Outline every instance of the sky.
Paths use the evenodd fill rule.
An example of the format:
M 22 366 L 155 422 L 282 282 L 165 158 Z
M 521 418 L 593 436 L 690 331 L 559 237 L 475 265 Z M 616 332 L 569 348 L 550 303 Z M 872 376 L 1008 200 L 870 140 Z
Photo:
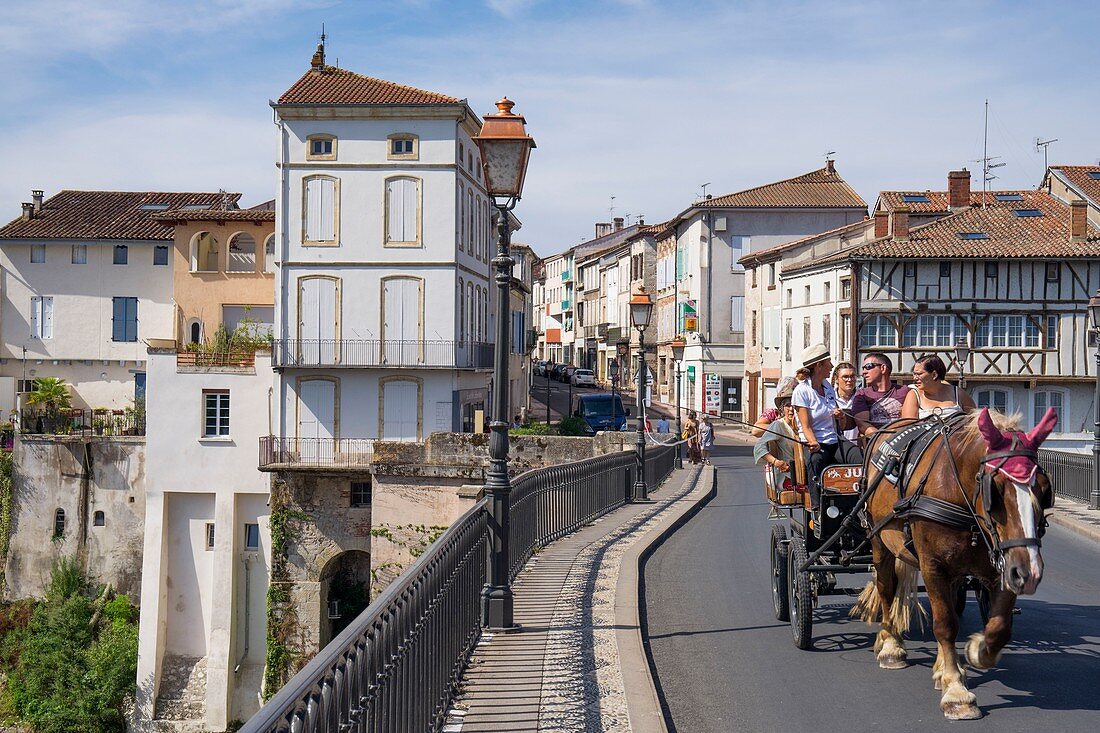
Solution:
M 476 114 L 489 113 L 503 94 L 514 100 L 538 146 L 531 157 L 523 198 L 515 211 L 524 228 L 515 236 L 546 256 L 594 236 L 594 224 L 617 215 L 656 224 L 682 211 L 705 190 L 717 196 L 818 169 L 832 151 L 838 171 L 871 206 L 880 190 L 945 189 L 947 171 L 966 166 L 980 188 L 984 100 L 989 99 L 988 150 L 999 164 L 993 188 L 1035 188 L 1043 175 L 1043 160 L 1034 139 L 1059 139 L 1049 147 L 1050 163 L 1095 164 L 1100 160 L 1100 100 L 1093 75 L 1100 64 L 1100 4 L 1088 2 L 870 2 L 573 0 L 40 0 L 3 4 L 0 33 L 0 218 L 15 218 L 32 188 L 58 189 L 239 191 L 245 206 L 274 198 L 276 137 L 269 105 L 306 70 L 324 23 L 329 61 L 356 72 L 467 99 Z

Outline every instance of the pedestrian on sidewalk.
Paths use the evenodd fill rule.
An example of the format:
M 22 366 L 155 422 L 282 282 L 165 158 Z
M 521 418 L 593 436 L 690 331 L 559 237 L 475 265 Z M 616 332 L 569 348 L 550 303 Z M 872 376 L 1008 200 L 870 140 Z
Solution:
M 699 427 L 699 444 L 702 463 L 706 465 L 712 465 L 709 456 L 714 444 L 714 430 L 713 426 L 710 422 L 710 416 L 705 412 L 701 415 Z
M 669 418 L 665 416 L 661 416 L 658 420 L 656 426 L 656 430 L 658 434 L 668 434 L 670 431 L 670 423 Z
M 684 430 L 681 438 L 686 441 L 688 459 L 692 465 L 697 465 L 700 461 L 699 430 L 699 426 L 694 409 L 688 411 L 687 419 L 684 423 Z

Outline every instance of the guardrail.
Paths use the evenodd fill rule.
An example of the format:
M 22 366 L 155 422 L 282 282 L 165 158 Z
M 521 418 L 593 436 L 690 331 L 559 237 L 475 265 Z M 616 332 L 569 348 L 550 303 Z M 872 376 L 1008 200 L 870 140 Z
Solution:
M 106 411 L 102 410 L 70 409 L 45 410 L 32 408 L 20 409 L 17 429 L 21 434 L 34 435 L 124 436 L 144 436 L 147 432 L 144 412 L 129 410 Z
M 362 467 L 369 465 L 373 459 L 373 451 L 374 439 L 341 438 L 301 438 L 270 436 L 260 436 L 259 441 L 259 470 L 269 471 L 284 468 L 321 468 L 332 467 L 339 468 Z
M 272 345 L 272 364 L 276 367 L 396 367 L 474 369 L 487 369 L 493 366 L 494 344 L 486 342 L 439 340 L 405 340 L 289 339 L 278 339 Z
M 1047 472 L 1056 495 L 1088 504 L 1094 509 L 1100 509 L 1092 492 L 1095 480 L 1093 456 L 1089 454 L 1073 453 L 1051 449 L 1039 449 L 1039 462 Z
M 251 367 L 255 365 L 255 351 L 237 350 L 229 350 L 227 351 L 177 351 L 176 356 L 177 368 L 182 367 Z
M 337 637 L 322 650 L 241 728 L 242 733 L 335 733 L 339 731 L 433 731 L 441 728 L 468 660 L 481 635 L 481 593 L 487 579 L 490 507 L 483 498 L 454 524 Z M 634 452 L 624 452 L 526 472 L 512 480 L 510 577 L 514 578 L 536 549 L 581 527 L 626 502 L 636 468 Z M 664 447 L 647 456 L 647 473 L 655 483 L 664 480 L 671 471 L 671 448 Z

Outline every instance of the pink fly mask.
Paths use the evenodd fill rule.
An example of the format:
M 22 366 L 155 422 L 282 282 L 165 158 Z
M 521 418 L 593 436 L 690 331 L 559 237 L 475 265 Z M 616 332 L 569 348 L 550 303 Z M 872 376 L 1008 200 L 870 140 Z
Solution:
M 1058 420 L 1057 413 L 1053 408 L 1049 408 L 1035 427 L 1029 432 L 1004 432 L 995 426 L 987 408 L 983 408 L 977 419 L 977 425 L 990 453 L 1020 450 L 1031 454 L 1031 457 L 1024 455 L 1013 455 L 998 461 L 996 468 L 1014 482 L 1025 485 L 1031 484 L 1038 466 L 1033 457 L 1040 446 L 1054 428 Z

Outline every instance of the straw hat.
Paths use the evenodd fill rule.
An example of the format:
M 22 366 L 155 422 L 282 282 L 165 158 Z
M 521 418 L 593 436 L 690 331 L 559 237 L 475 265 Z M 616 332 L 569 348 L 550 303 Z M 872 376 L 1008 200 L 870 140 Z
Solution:
M 777 409 L 782 409 L 782 402 L 792 400 L 793 392 L 798 383 L 796 379 L 788 377 L 781 383 L 774 399 L 774 404 Z
M 828 349 L 824 344 L 818 343 L 807 347 L 802 351 L 801 358 L 802 366 L 807 368 L 822 361 L 830 358 L 830 354 Z

